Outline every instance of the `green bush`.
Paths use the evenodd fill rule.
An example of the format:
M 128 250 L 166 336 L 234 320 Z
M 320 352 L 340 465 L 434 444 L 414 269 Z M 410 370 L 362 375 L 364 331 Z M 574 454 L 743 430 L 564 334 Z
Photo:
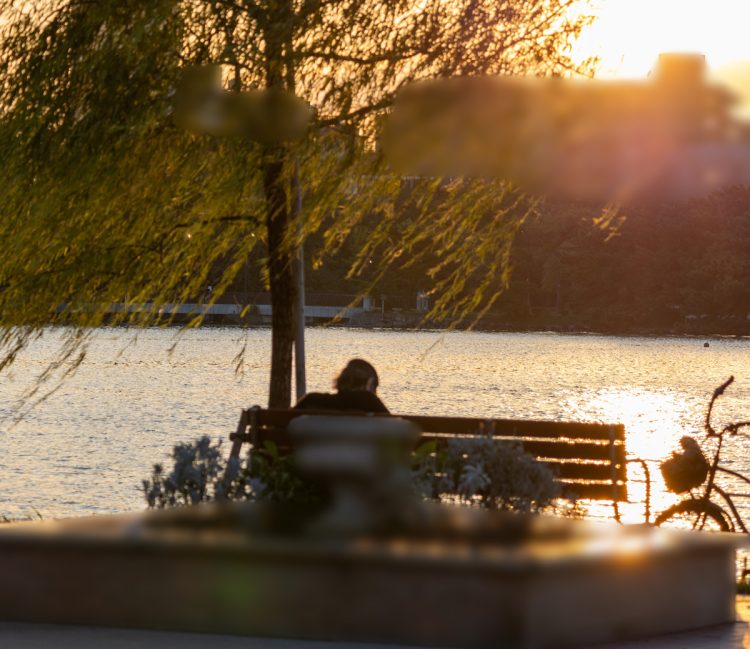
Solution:
M 422 445 L 415 453 L 414 477 L 416 490 L 425 498 L 443 501 L 450 499 L 466 504 L 479 505 L 486 508 L 527 513 L 537 512 L 550 506 L 560 495 L 559 486 L 551 470 L 524 451 L 522 444 L 514 441 L 499 441 L 489 437 L 465 439 L 452 439 L 447 442 L 445 450 L 437 451 L 433 443 Z
M 163 508 L 198 504 L 202 502 L 229 500 L 263 500 L 285 504 L 316 505 L 323 499 L 324 491 L 319 485 L 299 474 L 290 455 L 282 455 L 273 442 L 267 442 L 262 450 L 253 452 L 240 459 L 236 458 L 225 459 L 221 449 L 221 441 L 213 442 L 205 435 L 192 444 L 178 444 L 174 448 L 171 456 L 174 462 L 171 472 L 167 474 L 161 464 L 154 465 L 150 479 L 144 480 L 141 485 L 149 508 Z
M 520 443 L 499 441 L 488 438 L 450 439 L 445 448 L 438 450 L 434 442 L 423 444 L 414 451 L 412 469 L 412 488 L 423 499 L 458 502 L 493 509 L 530 513 L 549 507 L 559 495 L 559 488 L 550 469 L 525 452 Z M 158 508 L 192 505 L 202 502 L 226 500 L 258 500 L 297 505 L 320 505 L 326 496 L 323 486 L 299 474 L 290 454 L 282 454 L 272 442 L 240 459 L 224 459 L 220 442 L 213 442 L 205 436 L 191 444 L 178 444 L 172 451 L 173 469 L 167 474 L 160 464 L 155 465 L 150 479 L 143 481 L 143 491 L 149 507 Z

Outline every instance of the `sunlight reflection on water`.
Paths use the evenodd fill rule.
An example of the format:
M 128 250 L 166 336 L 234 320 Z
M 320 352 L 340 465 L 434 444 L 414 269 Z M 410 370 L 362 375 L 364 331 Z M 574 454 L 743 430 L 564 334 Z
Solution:
M 373 360 L 381 376 L 381 397 L 394 412 L 493 417 L 579 420 L 626 424 L 628 453 L 656 461 L 669 453 L 683 434 L 696 434 L 702 443 L 703 412 L 711 391 L 731 373 L 738 378 L 716 408 L 716 423 L 750 416 L 750 340 L 712 340 L 710 348 L 703 348 L 703 338 L 623 338 L 585 335 L 406 332 L 311 328 L 308 332 L 309 390 L 329 390 L 333 375 L 353 355 Z M 100 330 L 85 364 L 54 396 L 34 410 L 26 420 L 13 427 L 9 425 L 14 400 L 51 358 L 58 343 L 55 333 L 43 337 L 14 367 L 11 374 L 0 375 L 0 411 L 5 452 L 0 457 L 0 514 L 21 515 L 37 510 L 45 517 L 138 509 L 143 506 L 138 486 L 153 462 L 164 460 L 172 444 L 204 434 L 225 438 L 234 428 L 241 408 L 266 401 L 270 331 L 209 328 L 185 333 L 172 356 L 166 352 L 176 336 L 173 330 L 146 330 L 131 346 L 132 334 L 124 330 Z M 723 463 L 738 471 L 750 472 L 746 437 L 729 440 Z M 235 375 L 232 359 L 247 336 L 245 374 Z M 643 488 L 637 468 L 631 467 L 630 499 L 642 499 Z M 657 484 L 654 505 L 656 511 L 675 500 Z M 623 510 L 628 521 L 642 519 L 643 506 L 635 504 Z M 651 473 L 660 479 L 656 464 Z

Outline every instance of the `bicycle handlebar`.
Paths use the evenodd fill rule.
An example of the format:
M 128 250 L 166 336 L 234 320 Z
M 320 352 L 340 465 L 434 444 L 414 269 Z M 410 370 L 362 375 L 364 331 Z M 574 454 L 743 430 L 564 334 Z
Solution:
M 721 396 L 725 391 L 734 381 L 734 376 L 732 375 L 727 380 L 714 390 L 713 394 L 709 403 L 705 423 L 705 429 L 709 437 L 719 437 L 725 432 L 727 432 L 729 427 L 724 428 L 721 433 L 717 433 L 712 426 L 710 421 L 714 404 L 717 398 Z
M 714 399 L 717 398 L 723 394 L 727 387 L 729 387 L 735 380 L 732 374 L 725 382 L 715 389 L 713 395 Z
M 740 422 L 737 422 L 729 424 L 723 429 L 722 433 L 729 433 L 733 435 L 738 433 L 740 428 L 746 427 L 750 427 L 750 421 L 744 421 Z

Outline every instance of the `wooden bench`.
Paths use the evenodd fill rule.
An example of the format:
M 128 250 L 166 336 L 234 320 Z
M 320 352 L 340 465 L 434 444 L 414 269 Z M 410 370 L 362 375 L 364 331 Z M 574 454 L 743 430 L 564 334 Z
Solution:
M 291 420 L 302 415 L 397 417 L 413 422 L 422 432 L 420 443 L 435 440 L 440 444 L 453 437 L 470 438 L 490 435 L 499 440 L 516 440 L 521 442 L 525 450 L 552 469 L 561 485 L 563 497 L 611 501 L 616 507 L 617 503 L 627 501 L 627 467 L 624 426 L 592 423 L 423 416 L 417 415 L 390 415 L 349 412 L 319 412 L 308 410 L 273 410 L 256 406 L 242 412 L 237 430 L 229 436 L 232 442 L 231 457 L 238 458 L 243 443 L 250 443 L 253 448 L 263 448 L 265 442 L 271 441 L 284 451 L 291 447 L 286 428 Z

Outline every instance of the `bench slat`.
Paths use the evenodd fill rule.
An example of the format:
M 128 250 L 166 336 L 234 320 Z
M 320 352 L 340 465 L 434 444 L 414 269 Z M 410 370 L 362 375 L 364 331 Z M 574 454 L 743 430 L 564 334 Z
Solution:
M 612 480 L 612 469 L 610 464 L 592 464 L 576 463 L 575 460 L 566 462 L 550 461 L 542 458 L 537 460 L 550 467 L 558 478 L 578 480 Z M 273 441 L 283 454 L 292 450 L 289 441 L 284 432 L 275 429 L 269 436 L 269 429 L 263 433 L 263 441 Z M 623 480 L 627 479 L 627 469 L 625 464 L 618 464 L 615 468 L 615 480 Z
M 493 435 L 501 437 L 525 437 L 559 439 L 559 438 L 608 441 L 611 433 L 615 441 L 624 441 L 624 425 L 595 424 L 575 422 L 559 422 L 524 420 L 499 420 L 487 420 L 493 428 Z M 460 435 L 470 435 L 485 432 L 479 429 L 478 424 L 485 423 L 481 420 L 465 418 L 414 416 L 408 415 L 404 417 L 419 426 L 422 431 L 427 432 Z
M 440 433 L 454 435 L 474 435 L 482 433 L 485 422 L 491 422 L 495 435 L 503 437 L 527 437 L 556 439 L 560 438 L 605 441 L 609 440 L 611 434 L 615 441 L 625 441 L 625 432 L 623 424 L 610 424 L 573 422 L 491 419 L 486 420 L 474 418 L 458 417 L 442 417 L 415 415 L 384 414 L 370 414 L 364 416 L 383 417 L 398 417 L 412 422 L 426 433 Z M 283 410 L 258 410 L 258 423 L 262 426 L 285 428 L 294 418 L 305 415 L 325 414 L 327 416 L 362 416 L 361 413 L 341 411 Z
M 547 458 L 553 460 L 591 460 L 606 461 L 608 471 L 612 452 L 614 450 L 615 463 L 619 465 L 625 465 L 625 448 L 621 445 L 614 445 L 612 450 L 608 444 L 597 444 L 582 442 L 573 443 L 562 441 L 535 441 L 525 440 L 520 442 L 526 451 L 538 458 Z M 261 442 L 270 441 L 280 448 L 288 448 L 290 444 L 288 436 L 284 429 L 274 428 L 264 428 L 260 434 Z M 444 447 L 450 440 L 455 438 L 427 433 L 421 436 L 420 442 L 436 441 L 439 448 Z M 464 436 L 460 438 L 467 440 L 473 437 Z
M 572 442 L 548 440 L 544 441 L 524 440 L 520 442 L 526 451 L 538 458 L 546 458 L 558 460 L 595 460 L 611 462 L 613 451 L 615 464 L 625 464 L 625 446 L 618 444 L 612 447 L 608 444 L 598 444 L 587 442 Z M 426 433 L 420 437 L 421 442 L 436 441 L 439 448 L 447 444 L 452 439 L 456 439 L 451 437 Z M 472 438 L 467 436 L 463 436 L 458 439 L 468 440 Z
M 618 484 L 614 486 L 610 483 L 575 484 L 563 483 L 563 496 L 570 498 L 577 497 L 580 499 L 603 500 L 616 500 L 619 502 L 623 502 L 627 501 L 627 486 L 624 484 Z
M 556 462 L 544 462 L 555 474 L 559 478 L 563 479 L 582 480 L 592 480 L 611 481 L 612 477 L 612 470 L 610 464 L 587 464 L 568 462 L 564 463 Z M 627 469 L 625 465 L 617 465 L 615 468 L 615 480 L 624 481 L 627 479 Z

